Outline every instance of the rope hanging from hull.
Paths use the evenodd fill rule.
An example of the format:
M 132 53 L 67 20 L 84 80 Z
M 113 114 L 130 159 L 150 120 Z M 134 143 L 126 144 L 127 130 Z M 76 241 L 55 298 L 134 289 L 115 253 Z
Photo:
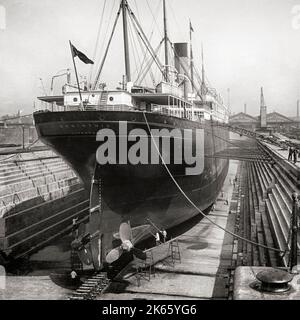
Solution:
M 144 118 L 150 135 L 155 147 L 164 166 L 169 176 L 181 193 L 192 206 L 206 219 L 211 223 L 225 232 L 239 239 L 247 242 L 253 245 L 257 246 L 274 251 L 281 253 L 285 252 L 281 250 L 280 249 L 271 247 L 264 245 L 258 243 L 234 233 L 221 226 L 206 215 L 205 214 L 201 209 L 197 207 L 193 201 L 188 197 L 184 191 L 177 182 L 168 168 L 160 152 L 155 140 L 152 135 L 150 127 L 145 112 L 143 112 Z

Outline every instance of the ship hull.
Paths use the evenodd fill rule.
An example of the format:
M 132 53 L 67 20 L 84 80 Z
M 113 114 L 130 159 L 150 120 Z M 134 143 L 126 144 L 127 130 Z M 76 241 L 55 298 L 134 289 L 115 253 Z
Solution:
M 229 131 L 221 127 L 215 129 L 210 122 L 203 123 L 157 114 L 146 113 L 147 121 L 151 129 L 197 129 L 202 130 L 204 135 L 203 146 L 203 170 L 197 175 L 186 175 L 184 165 L 172 165 L 168 167 L 182 191 L 178 187 L 171 178 L 163 164 L 119 164 L 99 166 L 98 174 L 101 179 L 101 189 L 102 209 L 105 213 L 106 220 L 103 224 L 106 232 L 110 234 L 103 249 L 106 253 L 112 248 L 112 234 L 117 231 L 120 222 L 129 220 L 132 226 L 147 224 L 146 219 L 149 219 L 160 228 L 168 229 L 185 221 L 199 213 L 187 200 L 182 192 L 193 201 L 198 208 L 203 210 L 212 205 L 221 189 L 228 170 L 228 160 L 214 157 L 216 153 L 225 149 Z M 77 173 L 82 180 L 86 188 L 90 190 L 96 162 L 96 153 L 100 143 L 96 138 L 97 132 L 104 128 L 109 128 L 118 134 L 118 126 L 121 121 L 126 121 L 128 131 L 138 128 L 147 131 L 147 125 L 143 112 L 123 112 L 93 111 L 85 112 L 78 111 L 74 112 L 51 112 L 35 113 L 34 117 L 38 134 L 42 141 L 64 158 Z M 148 135 L 149 143 L 152 136 Z

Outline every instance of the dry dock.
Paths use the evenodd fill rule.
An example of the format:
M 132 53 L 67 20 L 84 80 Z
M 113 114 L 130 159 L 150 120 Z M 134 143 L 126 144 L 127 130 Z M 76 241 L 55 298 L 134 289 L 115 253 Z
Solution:
M 271 159 L 270 163 L 264 164 L 264 169 L 260 170 L 261 176 L 260 183 L 262 192 L 261 196 L 261 208 L 260 212 L 264 220 L 269 222 L 270 228 L 268 236 L 273 238 L 273 242 L 271 246 L 281 250 L 282 254 L 277 256 L 277 260 L 271 259 L 271 268 L 266 268 L 266 264 L 251 264 L 243 266 L 242 264 L 236 269 L 234 279 L 234 291 L 233 298 L 237 300 L 300 300 L 299 279 L 299 265 L 295 264 L 299 257 L 299 225 L 293 217 L 299 216 L 299 199 L 291 194 L 300 194 L 299 183 L 299 160 L 295 163 L 291 161 L 287 161 L 288 157 L 287 145 L 278 146 L 264 142 L 261 146 Z M 292 247 L 292 239 L 294 233 L 296 251 Z M 279 292 L 281 288 L 275 288 L 278 286 L 285 286 L 284 292 Z M 264 281 L 260 280 L 262 272 L 264 275 Z M 295 272 L 289 272 L 294 265 Z M 274 250 L 268 250 L 270 254 L 274 254 Z M 269 293 L 270 289 L 279 291 Z M 294 254 L 295 259 L 291 258 Z M 280 275 L 276 274 L 281 271 Z
M 215 299 L 226 299 L 228 294 L 227 286 L 229 276 L 228 269 L 231 265 L 232 249 L 232 236 L 226 236 L 224 231 L 204 218 L 200 222 L 187 232 L 176 238 L 178 241 L 181 259 L 172 264 L 169 257 L 165 260 L 163 256 L 167 254 L 168 248 L 168 244 L 162 249 L 159 247 L 152 249 L 154 260 L 159 258 L 163 260 L 155 264 L 155 272 L 150 276 L 150 280 L 142 278 L 139 285 L 138 280 L 135 274 L 130 274 L 130 270 L 122 274 L 124 281 L 114 281 L 105 293 L 101 295 L 100 299 Z M 228 174 L 224 184 L 223 190 L 215 203 L 214 210 L 209 213 L 209 217 L 216 223 L 222 227 L 228 229 L 232 229 L 234 222 L 229 213 L 230 202 L 234 203 L 237 201 L 232 199 L 233 189 L 233 181 L 236 175 L 238 166 L 236 161 L 231 161 Z
M 174 265 L 168 257 L 169 242 L 152 249 L 155 266 L 149 279 L 142 278 L 138 281 L 136 272 L 132 273 L 128 267 L 122 271 L 122 281 L 119 276 L 113 281 L 105 292 L 98 296 L 98 299 L 110 300 L 119 299 L 216 299 L 226 299 L 228 294 L 228 284 L 229 276 L 228 269 L 231 265 L 232 249 L 232 239 L 230 235 L 225 236 L 225 232 L 203 217 L 200 222 L 193 226 L 190 230 L 176 238 L 179 246 L 180 260 L 175 260 Z M 68 299 L 72 291 L 54 284 L 49 274 L 51 270 L 32 271 L 29 276 L 6 276 L 6 290 L 0 290 L 0 299 Z M 214 206 L 214 210 L 208 214 L 211 219 L 223 228 L 232 229 L 234 224 L 234 214 L 229 215 L 229 209 L 237 203 L 232 199 L 233 191 L 233 181 L 236 176 L 238 165 L 237 161 L 231 161 L 228 174 L 222 191 Z M 55 251 L 58 265 L 65 261 L 68 254 L 64 250 L 50 246 L 32 257 L 35 262 L 48 256 Z
M 294 164 L 286 161 L 287 151 L 270 144 L 257 142 L 252 139 L 242 140 L 242 147 L 239 153 L 239 160 L 230 160 L 229 170 L 222 190 L 215 204 L 208 214 L 210 221 L 200 215 L 185 225 L 186 232 L 176 236 L 169 232 L 174 237 L 165 243 L 147 250 L 148 259 L 146 265 L 135 259 L 125 267 L 96 298 L 102 300 L 143 299 L 152 300 L 163 299 L 167 300 L 188 299 L 206 300 L 211 299 L 269 299 L 269 295 L 256 291 L 252 286 L 258 272 L 270 267 L 283 269 L 287 267 L 289 258 L 292 205 L 292 192 L 299 192 L 299 170 L 298 163 Z M 73 291 L 52 280 L 51 272 L 62 271 L 70 272 L 70 239 L 65 241 L 61 240 L 41 250 L 29 259 L 33 270 L 26 276 L 9 276 L 5 278 L 6 290 L 0 290 L 0 299 L 69 299 Z M 299 299 L 299 278 L 297 274 L 291 283 L 292 290 L 289 294 L 277 296 L 278 299 Z M 278 250 L 287 252 L 282 258 L 279 254 Z M 236 236 L 224 231 L 224 229 L 235 234 Z

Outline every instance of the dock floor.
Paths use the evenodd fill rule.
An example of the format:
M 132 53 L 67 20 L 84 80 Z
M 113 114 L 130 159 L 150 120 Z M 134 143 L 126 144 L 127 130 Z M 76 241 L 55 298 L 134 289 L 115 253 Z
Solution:
M 228 235 L 221 229 L 211 223 L 211 222 L 204 218 L 200 222 L 188 231 L 177 238 L 179 243 L 181 258 L 181 262 L 176 261 L 174 265 L 167 263 L 163 260 L 155 265 L 155 275 L 151 276 L 150 281 L 142 278 L 139 286 L 135 274 L 124 276 L 127 281 L 113 282 L 109 289 L 98 298 L 111 300 L 118 299 L 212 299 L 227 299 L 228 268 L 231 266 L 233 237 Z M 234 218 L 230 219 L 229 209 L 233 191 L 233 186 L 232 182 L 236 175 L 238 165 L 238 161 L 231 161 L 226 179 L 223 188 L 223 197 L 221 194 L 215 204 L 214 210 L 209 213 L 209 217 L 216 223 L 224 228 L 232 229 L 234 224 Z M 158 247 L 153 249 L 153 256 L 161 255 L 161 248 Z M 169 249 L 166 246 L 165 252 Z
M 51 280 L 50 276 L 44 276 L 8 276 L 2 283 L 2 287 L 0 284 L 0 300 L 65 300 L 71 294 L 71 290 L 63 288 L 57 285 Z
M 151 300 L 200 299 L 228 299 L 227 287 L 229 276 L 228 268 L 230 268 L 232 260 L 232 249 L 233 241 L 232 237 L 203 217 L 202 220 L 195 225 L 189 230 L 177 238 L 179 245 L 181 257 L 181 262 L 177 261 L 173 264 L 164 260 L 168 250 L 168 242 L 164 246 L 159 246 L 152 249 L 155 262 L 155 276 L 151 276 L 150 281 L 141 278 L 139 286 L 136 276 L 125 272 L 122 280 L 113 281 L 107 290 L 97 298 L 103 300 L 116 300 L 147 299 Z M 20 299 L 24 300 L 39 299 L 53 300 L 68 299 L 72 291 L 56 285 L 47 274 L 47 269 L 42 272 L 34 272 L 29 276 L 6 276 L 6 289 L 0 289 L 0 299 Z M 214 206 L 214 210 L 209 213 L 209 218 L 224 228 L 233 230 L 235 214 L 229 214 L 232 203 L 237 201 L 232 199 L 233 189 L 233 181 L 236 176 L 239 161 L 230 161 L 229 170 L 221 193 Z M 66 258 L 65 252 L 57 254 L 63 262 Z M 54 251 L 52 247 L 44 252 Z
M 286 161 L 290 163 L 290 165 L 295 166 L 295 168 L 299 169 L 300 167 L 300 159 L 298 155 L 295 163 L 293 160 L 295 159 L 292 156 L 292 160 L 288 161 L 288 156 L 289 152 L 288 149 L 284 149 L 280 147 L 273 144 L 268 143 L 264 142 L 265 147 L 266 146 L 281 158 Z

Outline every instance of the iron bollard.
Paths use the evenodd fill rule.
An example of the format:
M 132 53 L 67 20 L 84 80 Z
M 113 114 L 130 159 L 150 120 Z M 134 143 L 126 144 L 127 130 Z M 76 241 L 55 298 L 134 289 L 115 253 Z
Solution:
M 291 225 L 291 229 L 292 233 L 291 234 L 291 248 L 290 252 L 289 263 L 290 271 L 292 271 L 293 267 L 298 265 L 297 264 L 297 242 L 298 222 L 298 214 L 299 208 L 298 199 L 298 195 L 296 192 L 292 194 L 293 203 L 292 216 Z

